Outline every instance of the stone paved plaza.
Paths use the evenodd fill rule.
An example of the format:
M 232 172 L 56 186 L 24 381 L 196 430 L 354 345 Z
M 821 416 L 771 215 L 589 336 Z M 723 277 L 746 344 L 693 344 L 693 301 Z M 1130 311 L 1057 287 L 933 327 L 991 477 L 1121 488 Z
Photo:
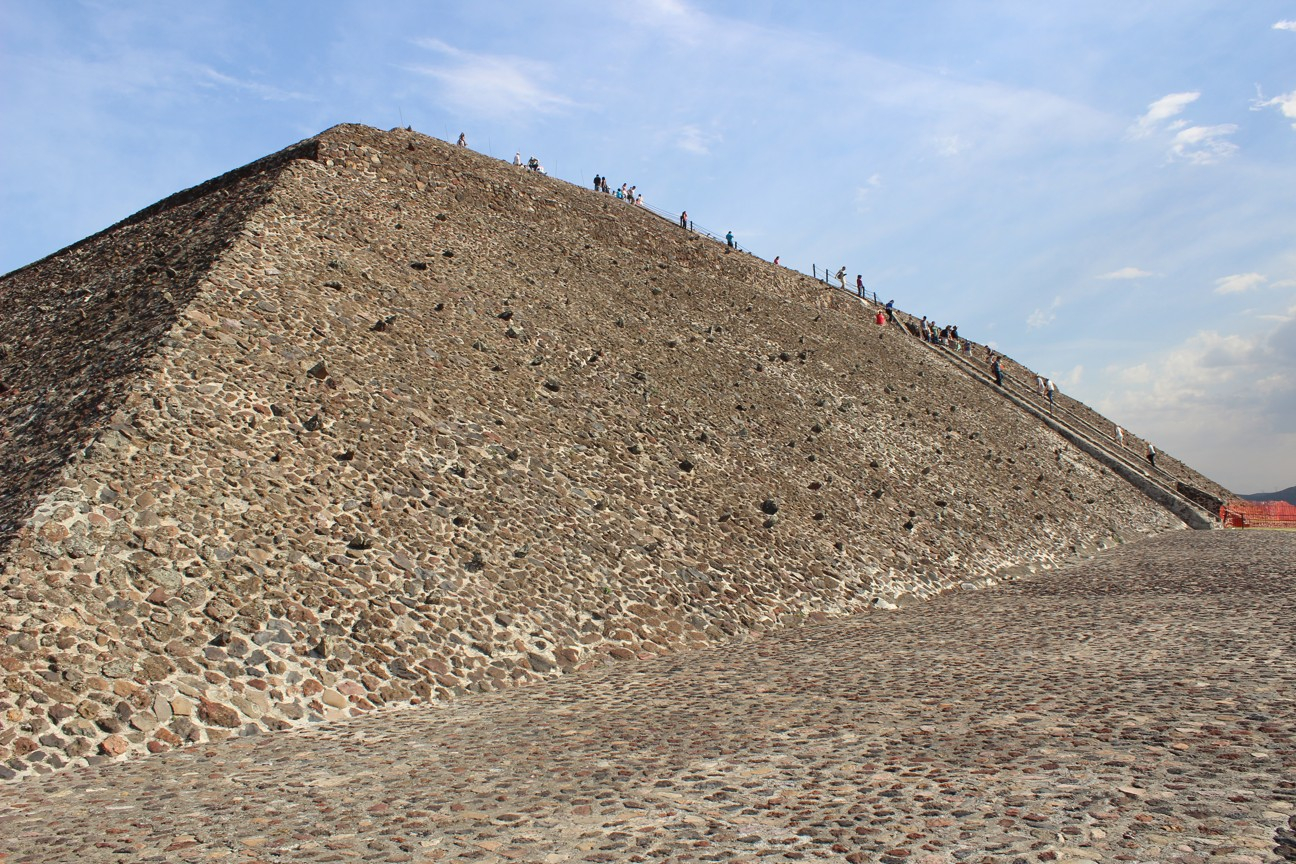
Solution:
M 1239 864 L 1296 858 L 1289 834 L 1296 811 L 1296 533 L 1180 531 L 1103 553 L 1099 557 L 988 590 L 954 593 L 924 604 L 781 632 L 715 649 L 623 664 L 444 706 L 390 711 L 304 732 L 263 735 L 11 784 L 0 790 L 0 862 L 192 861 L 635 862 L 828 860 L 858 862 L 1166 862 Z

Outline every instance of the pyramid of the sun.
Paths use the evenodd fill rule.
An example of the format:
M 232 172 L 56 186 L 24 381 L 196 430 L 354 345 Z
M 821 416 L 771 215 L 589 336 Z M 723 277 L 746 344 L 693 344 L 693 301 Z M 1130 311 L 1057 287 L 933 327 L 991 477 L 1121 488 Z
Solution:
M 686 232 L 644 210 L 409 132 L 342 126 L 168 200 L 0 281 L 0 777 L 477 691 L 499 689 L 592 664 L 682 649 L 984 580 L 1003 568 L 1038 563 L 1183 524 L 1067 442 L 911 339 L 802 276 Z

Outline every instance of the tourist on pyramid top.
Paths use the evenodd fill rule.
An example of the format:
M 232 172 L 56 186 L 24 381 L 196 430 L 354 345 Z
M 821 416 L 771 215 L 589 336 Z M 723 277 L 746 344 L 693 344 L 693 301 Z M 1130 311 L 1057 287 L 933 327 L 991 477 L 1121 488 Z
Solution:
M 606 194 L 610 194 L 610 188 L 606 176 L 603 176 L 601 184 L 601 191 Z
M 731 230 L 726 234 L 726 240 L 728 247 L 732 248 L 736 248 L 734 240 L 734 236 Z
M 683 228 L 688 228 L 688 216 L 687 211 L 683 211 L 680 216 L 679 221 L 679 225 Z
M 641 193 L 640 193 L 635 196 L 634 203 L 637 205 L 642 206 L 642 201 L 643 197 Z
M 844 290 L 846 289 L 845 276 L 847 271 L 845 266 L 843 265 L 835 275 L 835 278 L 839 281 L 840 287 Z
M 456 143 L 457 143 L 457 146 L 463 147 L 467 147 L 466 134 L 461 132 Z
M 1124 447 L 1124 431 L 1122 427 L 1116 424 L 1115 429 L 1115 438 L 1116 442 L 1119 446 Z
M 857 274 L 856 281 L 856 287 L 858 296 L 863 298 L 865 294 L 865 290 L 861 274 Z
M 775 256 L 773 260 L 773 265 L 775 266 L 779 266 L 780 262 L 780 258 L 779 256 Z
M 594 191 L 601 191 L 602 185 L 602 179 L 600 175 L 596 174 L 593 180 L 593 187 Z
M 512 163 L 514 166 L 521 167 L 523 163 L 519 152 L 515 152 L 515 155 Z
M 1146 457 L 1151 467 L 1155 468 L 1155 458 L 1157 454 L 1156 448 L 1149 442 L 1147 445 L 1146 453 Z

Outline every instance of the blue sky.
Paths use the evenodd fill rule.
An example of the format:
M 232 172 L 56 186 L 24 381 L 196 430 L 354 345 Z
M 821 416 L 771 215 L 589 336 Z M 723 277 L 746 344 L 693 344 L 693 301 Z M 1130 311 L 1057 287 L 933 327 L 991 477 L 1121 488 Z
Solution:
M 889 0 L 777 3 L 772 0 L 550 0 L 546 2 L 134 2 L 130 0 L 0 0 L 0 273 L 36 260 L 164 197 L 344 121 L 414 129 L 451 140 L 464 131 L 472 147 L 502 158 L 537 155 L 552 174 L 584 184 L 597 172 L 639 186 L 647 202 L 735 236 L 753 252 L 800 269 L 845 266 L 883 296 L 1000 349 L 1237 492 L 1273 491 L 1296 483 L 1296 2 L 1169 0 L 1060 4 L 1023 0 Z

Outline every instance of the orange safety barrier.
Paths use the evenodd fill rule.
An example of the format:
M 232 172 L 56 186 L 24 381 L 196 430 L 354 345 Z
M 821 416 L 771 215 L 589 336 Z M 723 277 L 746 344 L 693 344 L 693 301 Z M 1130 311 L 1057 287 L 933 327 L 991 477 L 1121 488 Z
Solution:
M 1225 502 L 1220 508 L 1219 515 L 1224 527 L 1235 528 L 1270 527 L 1296 528 L 1296 505 L 1283 501 L 1252 501 L 1236 499 Z

